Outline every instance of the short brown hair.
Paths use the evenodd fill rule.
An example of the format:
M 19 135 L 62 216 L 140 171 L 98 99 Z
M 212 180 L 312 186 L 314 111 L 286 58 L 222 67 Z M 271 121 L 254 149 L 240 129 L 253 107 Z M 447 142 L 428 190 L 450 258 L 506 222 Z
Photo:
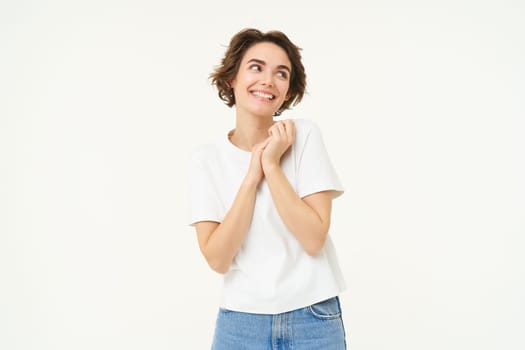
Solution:
M 279 115 L 291 106 L 296 105 L 302 100 L 306 87 L 306 76 L 304 67 L 301 61 L 301 48 L 292 43 L 288 37 L 283 33 L 275 30 L 264 33 L 256 29 L 250 28 L 242 30 L 233 36 L 225 54 L 221 62 L 210 75 L 211 84 L 217 86 L 218 92 L 218 96 L 231 108 L 235 103 L 235 97 L 229 83 L 237 76 L 241 61 L 246 51 L 255 44 L 263 42 L 269 42 L 275 44 L 283 49 L 287 54 L 292 66 L 288 93 L 289 99 L 283 103 L 275 115 Z

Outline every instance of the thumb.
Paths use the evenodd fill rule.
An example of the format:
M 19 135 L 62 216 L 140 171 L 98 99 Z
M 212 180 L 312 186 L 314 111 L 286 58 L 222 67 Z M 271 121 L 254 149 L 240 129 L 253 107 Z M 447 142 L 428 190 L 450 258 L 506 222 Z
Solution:
M 269 143 L 272 138 L 271 136 L 267 137 L 263 142 L 263 148 L 265 148 Z
M 263 141 L 257 144 L 253 147 L 252 151 L 258 152 L 262 152 L 265 149 L 269 142 L 271 138 L 270 136 Z

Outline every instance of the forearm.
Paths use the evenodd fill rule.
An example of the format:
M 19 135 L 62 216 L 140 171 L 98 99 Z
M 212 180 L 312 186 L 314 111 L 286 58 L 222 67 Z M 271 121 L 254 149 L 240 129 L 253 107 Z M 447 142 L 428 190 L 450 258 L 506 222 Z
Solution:
M 265 167 L 265 177 L 269 187 L 276 208 L 281 218 L 288 229 L 297 239 L 309 255 L 314 255 L 321 250 L 324 245 L 330 224 L 330 217 L 329 212 L 332 207 L 328 208 L 328 216 L 325 212 L 321 215 L 298 196 L 286 177 L 279 165 Z M 329 205 L 332 204 L 330 199 Z
M 203 252 L 210 266 L 218 272 L 223 273 L 227 271 L 244 240 L 252 220 L 257 188 L 257 184 L 245 179 L 241 185 L 231 207 L 222 221 L 209 236 L 203 247 Z

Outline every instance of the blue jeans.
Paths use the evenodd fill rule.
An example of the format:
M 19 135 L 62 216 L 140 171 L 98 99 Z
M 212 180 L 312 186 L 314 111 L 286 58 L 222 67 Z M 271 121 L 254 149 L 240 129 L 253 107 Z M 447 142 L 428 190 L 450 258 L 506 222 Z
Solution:
M 212 350 L 284 350 L 288 349 L 301 350 L 346 350 L 345 332 L 341 314 L 341 309 L 338 297 L 334 297 L 307 307 L 275 315 L 256 314 L 239 312 L 220 309 L 217 318 Z

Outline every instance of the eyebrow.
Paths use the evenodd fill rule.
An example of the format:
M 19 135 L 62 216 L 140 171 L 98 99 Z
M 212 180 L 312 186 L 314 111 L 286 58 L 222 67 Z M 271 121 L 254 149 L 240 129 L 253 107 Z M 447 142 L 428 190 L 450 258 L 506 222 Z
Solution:
M 267 63 L 262 60 L 255 58 L 251 58 L 247 63 L 255 62 L 260 64 L 263 65 L 267 65 L 265 64 Z M 281 69 L 287 70 L 290 74 L 291 73 L 291 69 L 288 66 L 284 65 L 279 65 L 277 66 L 280 70 Z

